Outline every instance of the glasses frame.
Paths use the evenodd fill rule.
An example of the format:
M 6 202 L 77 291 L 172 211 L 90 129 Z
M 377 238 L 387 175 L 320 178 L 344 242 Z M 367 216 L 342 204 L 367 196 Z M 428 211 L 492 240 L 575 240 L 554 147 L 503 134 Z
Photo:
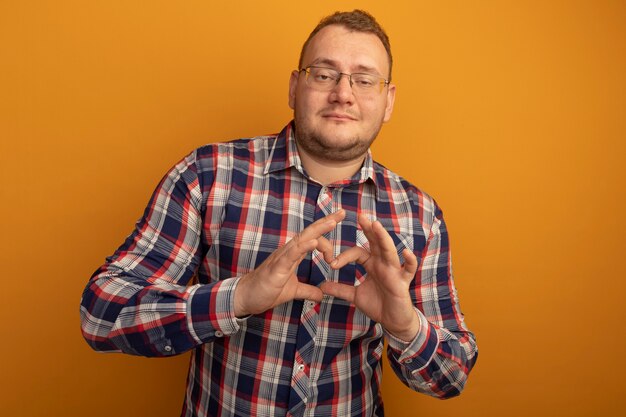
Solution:
M 327 90 L 320 90 L 323 91 L 329 91 L 338 85 L 344 75 L 347 77 L 351 88 L 353 88 L 353 84 L 352 77 L 355 75 L 364 75 L 377 77 L 379 80 L 379 85 L 380 85 L 378 93 L 382 93 L 384 87 L 390 85 L 390 80 L 378 75 L 367 73 L 344 73 L 329 67 L 311 65 L 299 69 L 299 72 L 305 71 L 305 80 L 307 85 L 311 85 L 308 81 L 311 72 L 311 68 L 322 69 L 326 69 L 335 72 L 338 74 L 335 86 L 333 86 Z M 356 91 L 369 91 L 367 90 L 358 90 L 358 87 Z

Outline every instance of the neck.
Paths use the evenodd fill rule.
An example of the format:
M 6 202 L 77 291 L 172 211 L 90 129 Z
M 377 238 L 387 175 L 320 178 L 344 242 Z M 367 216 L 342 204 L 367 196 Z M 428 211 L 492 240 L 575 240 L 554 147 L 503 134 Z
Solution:
M 298 146 L 298 150 L 302 164 L 304 168 L 310 177 L 323 185 L 326 185 L 349 178 L 359 171 L 365 158 L 365 154 L 355 159 L 346 161 L 334 161 L 317 157 L 306 152 L 302 147 Z

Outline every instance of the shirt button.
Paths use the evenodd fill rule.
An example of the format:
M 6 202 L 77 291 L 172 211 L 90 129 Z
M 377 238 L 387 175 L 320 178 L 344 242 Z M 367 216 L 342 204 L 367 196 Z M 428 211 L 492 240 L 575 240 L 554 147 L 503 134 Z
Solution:
M 172 347 L 168 345 L 167 344 L 164 348 L 164 349 L 166 352 L 170 352 L 172 351 Z
M 408 359 L 405 361 L 406 364 L 410 364 L 414 361 L 412 359 Z
M 298 364 L 297 370 L 301 372 L 302 371 L 304 370 L 305 366 L 304 364 L 300 364 L 299 366 Z
M 215 332 L 215 336 L 218 337 L 222 337 L 224 336 L 223 332 L 218 330 L 218 331 Z

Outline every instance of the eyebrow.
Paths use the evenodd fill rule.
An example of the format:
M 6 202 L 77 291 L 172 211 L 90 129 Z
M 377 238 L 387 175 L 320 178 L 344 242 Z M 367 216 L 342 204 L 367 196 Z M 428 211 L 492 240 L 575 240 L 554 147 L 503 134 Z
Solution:
M 321 57 L 323 58 L 318 58 L 313 61 L 310 65 L 317 65 L 321 64 L 328 65 L 336 69 L 340 66 L 338 62 L 329 58 L 325 58 Z M 372 73 L 380 75 L 377 69 L 373 67 L 361 64 L 356 67 L 357 73 L 363 72 L 368 73 Z

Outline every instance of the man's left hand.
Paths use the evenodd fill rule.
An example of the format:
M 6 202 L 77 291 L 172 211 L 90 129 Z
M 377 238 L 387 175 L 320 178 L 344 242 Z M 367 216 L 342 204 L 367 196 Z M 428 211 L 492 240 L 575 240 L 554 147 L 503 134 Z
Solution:
M 371 222 L 365 216 L 359 215 L 358 222 L 369 242 L 369 251 L 364 248 L 355 246 L 338 255 L 333 261 L 329 259 L 332 269 L 339 269 L 352 261 L 362 265 L 367 273 L 362 283 L 356 286 L 327 281 L 321 284 L 320 288 L 325 294 L 343 299 L 353 304 L 372 320 L 381 323 L 385 330 L 401 340 L 408 342 L 412 341 L 419 331 L 420 321 L 414 309 L 409 290 L 409 286 L 415 275 L 418 265 L 417 259 L 411 251 L 405 248 L 402 254 L 406 263 L 401 264 L 392 238 L 378 221 Z

